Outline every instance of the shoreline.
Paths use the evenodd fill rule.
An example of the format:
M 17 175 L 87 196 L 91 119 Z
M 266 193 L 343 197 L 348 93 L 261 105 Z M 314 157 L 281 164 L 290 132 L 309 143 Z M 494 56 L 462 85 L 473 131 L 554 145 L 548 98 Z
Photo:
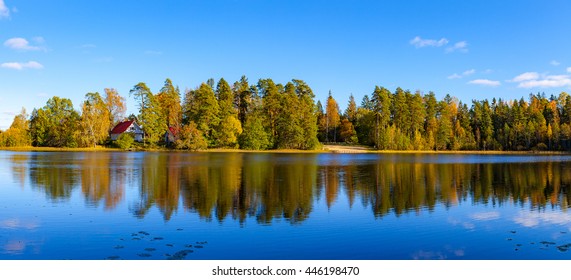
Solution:
M 288 149 L 266 150 L 250 150 L 217 148 L 197 151 L 181 150 L 162 148 L 135 149 L 125 150 L 114 148 L 109 148 L 100 146 L 88 148 L 68 148 L 46 147 L 35 147 L 31 146 L 21 147 L 1 147 L 0 151 L 43 152 L 157 152 L 194 153 L 293 153 L 297 153 L 320 154 L 324 153 L 351 154 L 471 154 L 494 155 L 566 155 L 571 154 L 569 151 L 485 151 L 471 150 L 453 151 L 447 150 L 443 151 L 423 150 L 376 150 L 370 147 L 362 146 L 323 145 L 322 149 L 318 150 L 304 150 Z

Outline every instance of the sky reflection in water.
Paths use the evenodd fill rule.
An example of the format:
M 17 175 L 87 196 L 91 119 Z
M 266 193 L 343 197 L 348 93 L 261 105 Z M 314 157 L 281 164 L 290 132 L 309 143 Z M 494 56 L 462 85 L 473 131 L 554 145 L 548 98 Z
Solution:
M 0 152 L 0 259 L 570 259 L 571 216 L 568 212 L 571 180 L 570 156 L 372 154 L 354 155 L 332 154 L 208 153 L 88 153 Z

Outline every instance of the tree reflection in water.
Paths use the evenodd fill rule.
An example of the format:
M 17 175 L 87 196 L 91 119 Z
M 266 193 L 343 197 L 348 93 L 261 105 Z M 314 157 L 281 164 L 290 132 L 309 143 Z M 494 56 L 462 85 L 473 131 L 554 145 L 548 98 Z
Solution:
M 53 201 L 69 200 L 74 189 L 79 187 L 87 205 L 104 205 L 105 209 L 112 210 L 119 203 L 127 199 L 131 213 L 138 218 L 144 218 L 153 207 L 158 208 L 167 221 L 178 211 L 192 211 L 205 220 L 223 221 L 230 218 L 244 223 L 250 217 L 263 224 L 270 223 L 275 219 L 284 219 L 294 224 L 301 223 L 309 217 L 317 202 L 324 198 L 327 208 L 333 208 L 340 199 L 347 199 L 351 207 L 359 202 L 370 209 L 377 218 L 392 213 L 399 215 L 413 211 L 432 210 L 438 205 L 449 207 L 462 203 L 503 205 L 507 203 L 519 205 L 529 204 L 533 210 L 551 207 L 569 208 L 571 172 L 568 162 L 535 162 L 475 163 L 424 163 L 421 156 L 401 160 L 398 155 L 386 156 L 378 154 L 378 160 L 363 160 L 353 155 L 310 154 L 246 153 L 15 153 L 11 158 L 13 178 L 23 186 L 28 176 L 33 189 L 41 190 Z M 136 200 L 125 196 L 126 186 L 137 186 L 139 191 Z

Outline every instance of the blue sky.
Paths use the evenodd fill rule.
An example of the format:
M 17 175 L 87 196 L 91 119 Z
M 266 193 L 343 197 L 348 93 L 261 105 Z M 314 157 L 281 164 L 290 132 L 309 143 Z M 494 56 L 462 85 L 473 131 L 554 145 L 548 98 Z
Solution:
M 231 84 L 245 74 L 252 84 L 261 78 L 272 78 L 275 82 L 285 83 L 293 78 L 305 80 L 312 88 L 318 100 L 324 101 L 330 89 L 343 110 L 351 93 L 360 101 L 363 96 L 372 92 L 376 84 L 393 90 L 399 86 L 412 91 L 435 92 L 439 99 L 448 93 L 468 103 L 473 99 L 500 97 L 504 99 L 528 98 L 529 93 L 544 92 L 548 95 L 571 91 L 571 21 L 569 17 L 571 1 L 482 1 L 282 1 L 260 0 L 229 1 L 207 0 L 202 1 L 86 0 L 0 0 L 0 129 L 6 129 L 23 106 L 29 112 L 44 105 L 54 95 L 71 99 L 78 110 L 86 92 L 103 92 L 104 88 L 116 88 L 127 100 L 129 113 L 135 112 L 135 104 L 128 91 L 138 82 L 145 82 L 155 92 L 160 89 L 165 79 L 169 78 L 182 90 L 195 87 L 209 78 L 219 79 L 223 77 Z

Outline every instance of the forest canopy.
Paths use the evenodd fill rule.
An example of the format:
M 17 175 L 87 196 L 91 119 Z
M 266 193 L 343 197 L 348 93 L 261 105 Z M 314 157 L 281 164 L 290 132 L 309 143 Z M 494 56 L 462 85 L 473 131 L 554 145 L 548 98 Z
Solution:
M 382 150 L 543 150 L 566 151 L 571 149 L 571 97 L 565 92 L 547 97 L 544 93 L 530 94 L 528 99 L 510 100 L 494 99 L 474 100 L 467 104 L 449 95 L 438 101 L 433 91 L 426 94 L 397 88 L 393 91 L 378 85 L 357 104 L 354 97 L 350 96 L 344 112 L 340 112 L 339 105 L 330 91 L 327 100 L 315 102 L 315 96 L 309 85 L 302 80 L 293 79 L 285 84 L 276 83 L 271 79 L 261 79 L 253 85 L 244 77 L 230 85 L 223 77 L 217 82 L 211 79 L 183 93 L 169 79 L 165 79 L 164 86 L 155 93 L 143 82 L 134 85 L 129 94 L 136 102 L 138 114 L 126 117 L 126 100 L 114 89 L 106 88 L 103 95 L 97 92 L 87 93 L 79 111 L 73 108 L 72 100 L 55 96 L 49 99 L 44 107 L 33 109 L 29 116 L 23 108 L 6 131 L 0 131 L 0 147 L 34 146 L 39 147 L 93 147 L 98 145 L 128 148 L 135 144 L 141 147 L 166 147 L 174 149 L 199 150 L 211 148 L 238 148 L 252 150 L 281 149 L 295 149 L 308 150 L 319 149 L 323 143 L 338 143 L 367 145 Z M 121 137 L 120 142 L 110 140 L 110 132 L 116 125 L 126 120 L 135 120 L 144 130 L 143 143 L 136 144 L 128 137 Z

